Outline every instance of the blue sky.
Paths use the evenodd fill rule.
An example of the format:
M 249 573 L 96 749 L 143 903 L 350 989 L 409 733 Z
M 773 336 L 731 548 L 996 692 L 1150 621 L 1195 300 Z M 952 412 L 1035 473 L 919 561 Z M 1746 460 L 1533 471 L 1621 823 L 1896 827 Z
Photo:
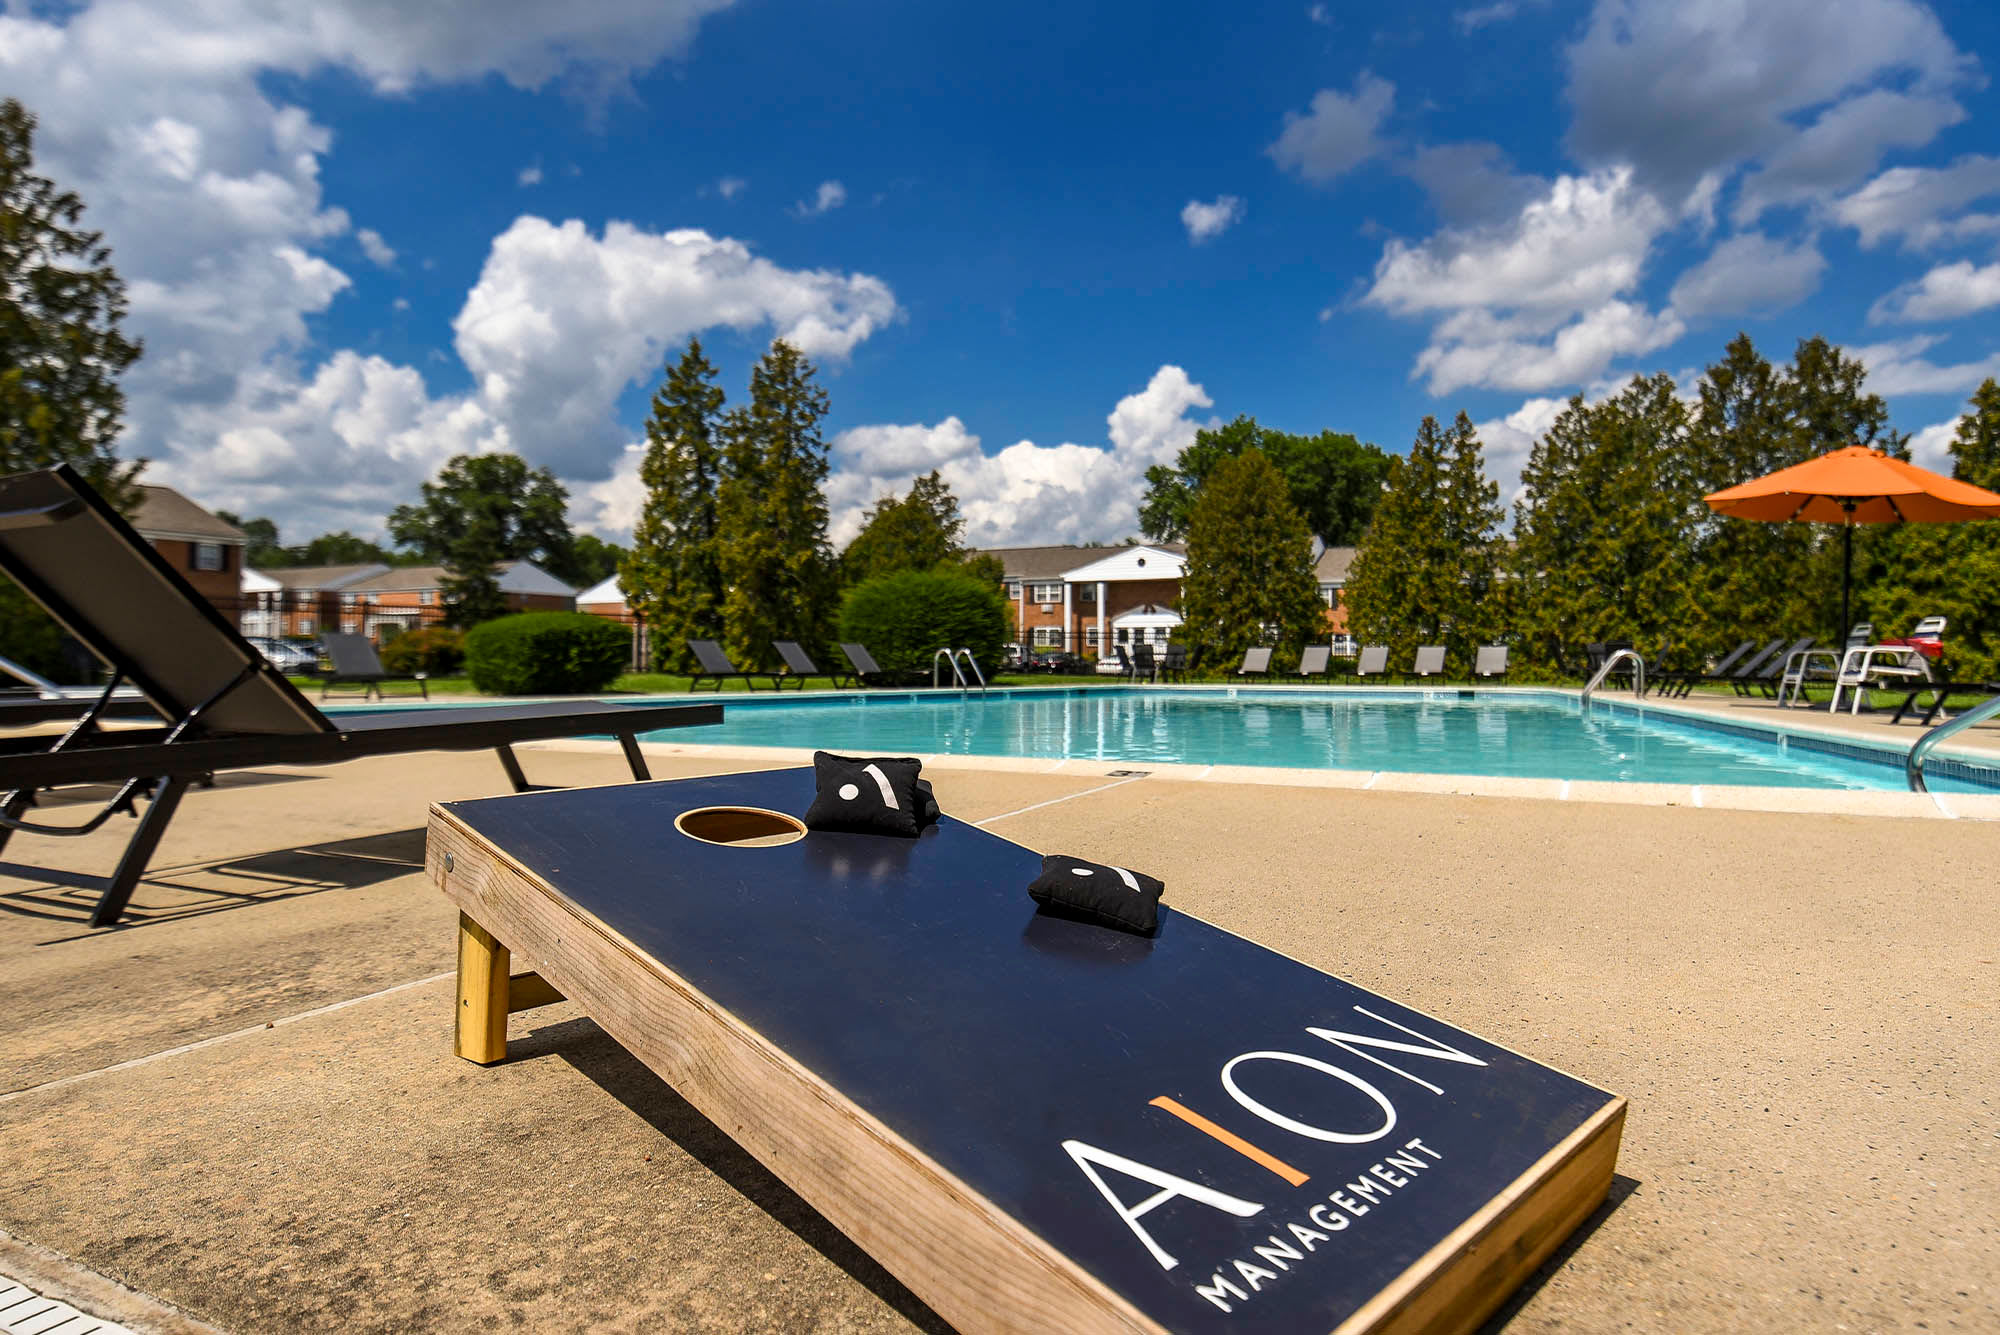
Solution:
M 1503 486 L 1569 394 L 1599 395 L 1635 371 L 1696 374 L 1740 328 L 1780 361 L 1799 337 L 1819 332 L 1861 354 L 1922 459 L 1935 462 L 1965 394 L 2000 367 L 2000 148 L 1992 133 L 1995 6 L 1894 0 L 1521 0 L 1434 6 L 1085 4 L 787 3 L 780 0 L 601 0 L 594 4 L 103 0 L 84 6 L 0 6 L 0 83 L 41 116 L 40 167 L 81 192 L 115 252 L 149 354 L 129 379 L 127 450 L 205 504 L 275 517 L 289 540 L 339 526 L 369 533 L 453 452 L 513 448 L 566 479 L 576 522 L 621 537 L 638 506 L 634 444 L 662 359 L 699 334 L 734 398 L 770 337 L 791 336 L 816 360 L 831 400 L 835 534 L 844 538 L 869 499 L 941 466 L 984 544 L 1116 538 L 1134 531 L 1140 476 L 1211 421 L 1246 413 L 1290 430 L 1341 429 L 1401 451 L 1424 413 L 1473 415 Z

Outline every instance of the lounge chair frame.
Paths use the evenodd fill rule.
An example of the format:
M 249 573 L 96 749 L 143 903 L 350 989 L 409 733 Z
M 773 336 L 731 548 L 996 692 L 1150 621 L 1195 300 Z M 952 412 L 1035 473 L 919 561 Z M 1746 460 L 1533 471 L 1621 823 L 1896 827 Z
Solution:
M 744 680 L 746 690 L 755 690 L 758 679 L 769 679 L 773 690 L 781 689 L 780 680 L 785 674 L 779 672 L 759 670 L 747 671 L 737 669 L 717 641 L 690 639 L 686 642 L 697 659 L 697 670 L 692 674 L 688 688 L 691 693 L 700 690 L 704 681 L 712 683 L 710 688 L 719 694 L 725 681 L 736 679 Z
M 414 682 L 422 698 L 428 699 L 427 673 L 400 674 L 388 672 L 381 663 L 378 652 L 365 636 L 346 633 L 329 633 L 322 637 L 331 668 L 320 677 L 320 699 L 325 701 L 336 686 L 358 685 L 362 687 L 362 699 L 387 699 L 381 684 L 388 682 Z
M 0 738 L 0 849 L 15 830 L 58 836 L 86 835 L 120 812 L 138 816 L 138 824 L 92 915 L 93 926 L 117 923 L 189 786 L 223 770 L 279 765 L 326 765 L 365 756 L 436 750 L 495 750 L 516 792 L 531 788 L 511 747 L 519 742 L 607 734 L 617 736 L 635 778 L 650 777 L 636 741 L 638 733 L 722 721 L 720 707 L 650 707 L 591 701 L 457 709 L 355 711 L 329 717 L 304 697 L 143 539 L 71 466 L 0 479 L 0 571 L 9 577 L 112 670 L 101 697 L 61 735 Z M 50 825 L 26 819 L 40 789 L 94 783 L 119 784 L 117 794 L 93 817 L 78 825 Z M 102 728 L 127 681 L 138 689 L 164 726 L 107 731 Z

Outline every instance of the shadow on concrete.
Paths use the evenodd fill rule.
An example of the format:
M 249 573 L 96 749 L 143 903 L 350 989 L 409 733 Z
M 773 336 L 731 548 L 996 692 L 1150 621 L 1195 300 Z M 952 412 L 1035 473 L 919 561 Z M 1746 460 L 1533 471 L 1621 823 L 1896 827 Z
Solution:
M 673 1142 L 738 1193 L 818 1251 L 908 1321 L 933 1335 L 952 1335 L 954 1328 L 838 1229 L 587 1017 L 539 1028 L 509 1044 L 510 1060 L 552 1054 L 560 1057 Z
M 1548 1281 L 1641 1184 L 1637 1180 L 1615 1172 L 1606 1199 L 1522 1284 L 1480 1329 L 1479 1335 L 1498 1335 Z
M 248 855 L 239 858 L 154 869 L 145 877 L 120 923 L 110 928 L 88 929 L 89 918 L 109 878 L 0 861 L 0 875 L 34 883 L 25 889 L 0 893 L 0 912 L 83 928 L 90 933 L 125 931 L 237 909 L 277 903 L 327 891 L 359 889 L 422 871 L 426 830 L 417 828 Z M 72 937 L 62 937 L 38 944 L 52 944 Z

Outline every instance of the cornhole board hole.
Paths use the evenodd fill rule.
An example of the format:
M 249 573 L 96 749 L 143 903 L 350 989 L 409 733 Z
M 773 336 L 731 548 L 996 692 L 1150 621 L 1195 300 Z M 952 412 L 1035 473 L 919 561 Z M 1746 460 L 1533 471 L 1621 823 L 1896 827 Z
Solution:
M 811 770 L 790 770 L 445 803 L 431 809 L 428 872 L 461 910 L 458 1052 L 477 1062 L 504 1058 L 507 1011 L 566 997 L 962 1331 L 1427 1331 L 1473 1329 L 1600 1203 L 1612 1181 L 1625 1100 L 1169 907 L 1151 940 L 1036 912 L 1024 889 L 1040 870 L 1040 854 L 948 817 L 916 839 L 804 831 L 794 818 L 814 797 Z M 512 975 L 510 950 L 535 972 Z

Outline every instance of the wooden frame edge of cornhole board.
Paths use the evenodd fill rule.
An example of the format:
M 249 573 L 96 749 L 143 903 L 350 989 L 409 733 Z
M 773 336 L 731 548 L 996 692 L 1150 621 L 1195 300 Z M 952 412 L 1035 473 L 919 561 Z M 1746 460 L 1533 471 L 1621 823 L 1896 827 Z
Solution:
M 1607 1197 L 1621 1139 L 1626 1100 L 1168 907 L 1154 940 L 1037 912 L 1025 893 L 1040 855 L 947 816 L 917 839 L 802 831 L 813 772 L 790 769 L 433 805 L 426 871 L 460 910 L 457 1055 L 488 1065 L 505 1059 L 508 1013 L 568 999 L 958 1329 L 965 1331 L 1467 1331 L 1488 1317 Z

